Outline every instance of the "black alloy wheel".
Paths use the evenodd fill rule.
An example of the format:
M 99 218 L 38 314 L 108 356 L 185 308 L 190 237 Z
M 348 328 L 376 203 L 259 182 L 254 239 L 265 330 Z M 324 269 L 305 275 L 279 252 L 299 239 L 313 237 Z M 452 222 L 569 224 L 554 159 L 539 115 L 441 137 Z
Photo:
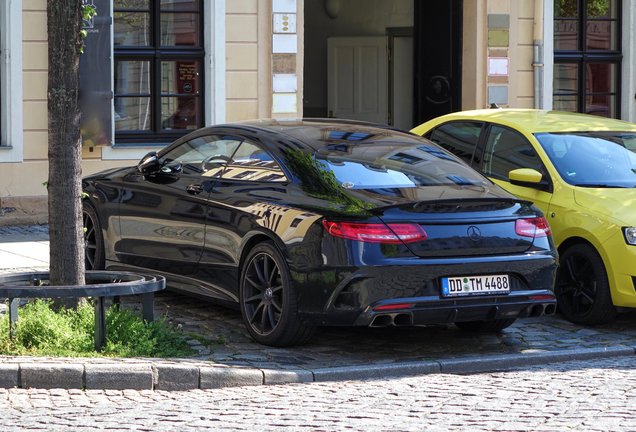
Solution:
M 290 282 L 289 270 L 282 256 L 273 243 L 265 242 L 259 244 L 249 252 L 242 270 L 240 285 L 240 304 L 242 316 L 248 330 L 253 339 L 262 344 L 274 346 L 287 346 L 302 343 L 309 339 L 313 332 L 313 327 L 305 325 L 299 320 L 297 310 L 297 295 Z
M 500 331 L 508 327 L 513 324 L 516 320 L 516 318 L 507 318 L 503 319 L 497 319 L 489 321 L 479 321 L 457 322 L 454 324 L 463 331 L 475 332 L 488 333 L 495 333 Z
M 103 239 L 98 217 L 93 207 L 88 204 L 83 204 L 83 211 L 84 242 L 85 264 L 85 270 L 100 270 L 104 269 L 105 260 L 104 259 L 104 246 Z
M 591 325 L 609 322 L 615 318 L 617 311 L 612 302 L 606 270 L 601 258 L 592 246 L 585 244 L 576 244 L 565 251 L 560 258 L 560 266 L 557 274 L 555 292 L 559 309 L 566 319 L 575 323 Z

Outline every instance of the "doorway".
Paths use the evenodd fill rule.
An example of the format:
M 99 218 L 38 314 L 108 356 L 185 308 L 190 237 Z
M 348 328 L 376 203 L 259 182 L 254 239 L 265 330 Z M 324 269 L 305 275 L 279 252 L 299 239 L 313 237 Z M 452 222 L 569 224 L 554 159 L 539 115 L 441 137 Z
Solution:
M 407 130 L 427 119 L 461 109 L 461 66 L 462 0 L 435 1 L 429 0 L 340 0 L 337 16 L 327 16 L 323 1 L 305 1 L 305 10 L 303 113 L 305 117 L 324 117 L 351 118 L 389 124 Z M 339 65 L 340 69 L 330 71 L 330 65 Z M 360 108 L 367 113 L 356 113 L 356 104 Z M 341 47 L 333 50 L 329 46 Z
M 414 51 L 413 28 L 409 27 L 406 28 L 387 28 L 388 40 L 389 105 L 388 114 L 388 124 L 407 131 L 415 126 L 413 118 L 414 96 L 413 90 L 414 86 L 414 72 L 413 68 L 414 60 Z
M 461 68 L 463 0 L 428 1 L 424 0 L 415 0 L 414 9 L 414 45 L 415 50 L 414 61 L 414 87 L 415 91 L 414 112 L 415 123 L 419 124 L 430 119 L 461 109 Z

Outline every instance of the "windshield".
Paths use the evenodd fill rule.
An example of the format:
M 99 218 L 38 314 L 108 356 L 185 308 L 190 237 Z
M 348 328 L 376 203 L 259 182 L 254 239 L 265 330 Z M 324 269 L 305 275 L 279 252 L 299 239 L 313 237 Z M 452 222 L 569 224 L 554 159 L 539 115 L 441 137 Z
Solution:
M 343 156 L 338 155 L 334 152 L 327 155 L 316 155 L 320 162 L 333 173 L 341 186 L 347 189 L 408 188 L 423 186 L 458 185 L 490 185 L 490 182 L 458 159 L 433 144 L 420 143 L 416 145 L 379 145 L 371 147 L 361 146 L 352 150 L 351 155 Z
M 631 188 L 636 187 L 636 132 L 578 132 L 576 133 L 539 133 L 535 135 L 562 178 L 568 183 L 576 186 L 589 187 L 624 187 Z

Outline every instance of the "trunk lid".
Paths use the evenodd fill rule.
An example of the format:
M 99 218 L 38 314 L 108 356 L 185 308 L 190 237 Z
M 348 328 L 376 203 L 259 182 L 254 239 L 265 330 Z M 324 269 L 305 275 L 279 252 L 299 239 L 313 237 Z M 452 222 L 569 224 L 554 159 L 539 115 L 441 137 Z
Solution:
M 489 197 L 483 198 L 455 199 L 428 201 L 404 204 L 398 204 L 385 207 L 377 207 L 372 211 L 387 224 L 404 222 L 417 223 L 425 230 L 427 237 L 424 241 L 404 243 L 418 257 L 480 256 L 524 253 L 532 247 L 534 238 L 517 234 L 516 220 L 538 217 L 542 215 L 528 202 L 512 198 Z

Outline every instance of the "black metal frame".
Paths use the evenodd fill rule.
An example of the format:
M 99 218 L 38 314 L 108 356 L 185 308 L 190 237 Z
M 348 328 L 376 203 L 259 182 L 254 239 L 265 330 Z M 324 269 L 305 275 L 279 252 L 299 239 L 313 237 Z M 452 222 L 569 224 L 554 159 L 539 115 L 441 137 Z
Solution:
M 149 13 L 151 20 L 151 45 L 147 47 L 131 46 L 114 46 L 114 60 L 132 60 L 149 61 L 151 70 L 150 96 L 151 104 L 151 131 L 137 131 L 115 132 L 115 145 L 144 143 L 167 144 L 192 131 L 187 129 L 179 130 L 161 130 L 161 102 L 163 96 L 187 96 L 182 94 L 161 94 L 161 61 L 198 60 L 199 64 L 200 87 L 197 95 L 186 95 L 199 97 L 198 123 L 197 128 L 204 127 L 205 105 L 205 87 L 204 60 L 205 56 L 204 43 L 204 0 L 197 0 L 199 4 L 199 10 L 178 11 L 177 13 L 199 13 L 199 35 L 200 45 L 196 47 L 172 47 L 160 45 L 161 37 L 161 12 L 160 3 L 153 1 L 149 2 L 150 10 L 142 9 L 114 9 L 114 13 L 119 12 L 140 12 Z M 119 97 L 132 96 L 125 94 L 116 94 L 115 99 Z
M 585 113 L 585 102 L 586 96 L 601 95 L 615 96 L 613 111 L 616 118 L 620 118 L 621 96 L 621 86 L 622 76 L 620 67 L 622 62 L 622 0 L 616 0 L 616 19 L 594 19 L 598 21 L 616 22 L 616 50 L 588 50 L 586 46 L 588 17 L 586 12 L 588 0 L 578 0 L 579 18 L 565 19 L 567 21 L 577 21 L 577 50 L 554 50 L 554 64 L 578 64 L 577 85 L 577 112 Z M 590 93 L 586 92 L 587 71 L 585 65 L 590 63 L 607 63 L 616 65 L 615 77 L 616 87 L 615 92 Z M 569 96 L 573 93 L 561 92 L 553 92 L 553 96 Z
M 96 351 L 100 352 L 106 341 L 105 297 L 113 297 L 115 304 L 119 304 L 119 296 L 142 295 L 142 311 L 143 319 L 151 323 L 154 319 L 154 293 L 164 289 L 167 283 L 163 276 L 151 275 L 127 272 L 97 271 L 86 271 L 86 285 L 70 286 L 51 286 L 46 284 L 49 280 L 49 272 L 17 273 L 0 276 L 0 296 L 9 299 L 9 335 L 13 339 L 18 318 L 18 307 L 21 299 L 54 298 L 78 298 L 90 297 L 95 299 L 94 305 L 95 315 L 95 332 L 94 341 Z

